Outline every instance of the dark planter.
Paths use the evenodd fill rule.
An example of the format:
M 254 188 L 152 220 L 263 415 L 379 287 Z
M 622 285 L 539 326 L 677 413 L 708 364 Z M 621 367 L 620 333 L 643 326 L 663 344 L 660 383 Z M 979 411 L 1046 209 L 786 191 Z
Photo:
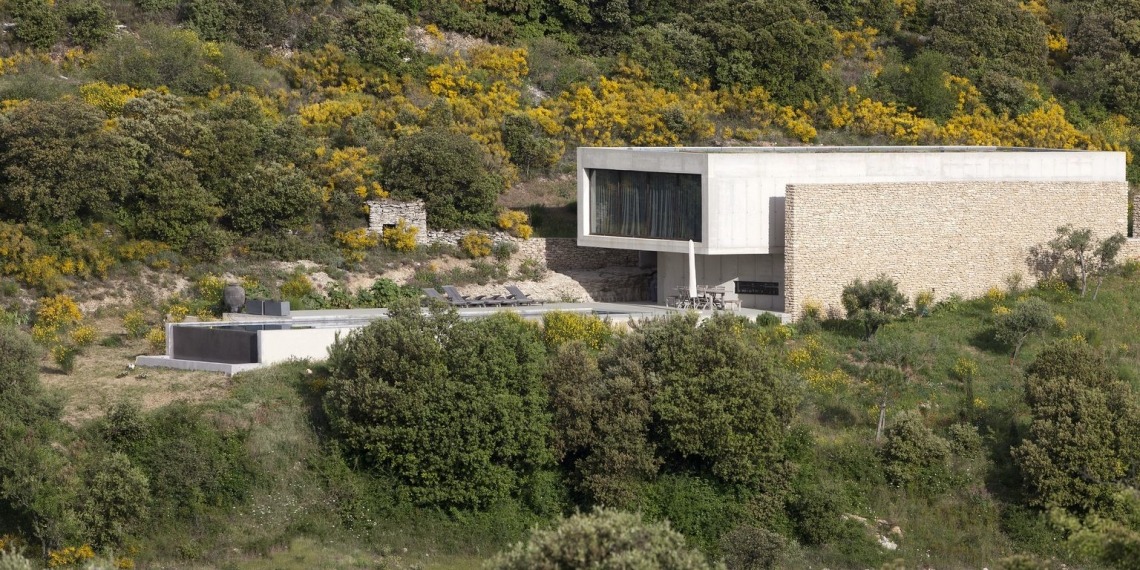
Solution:
M 269 316 L 290 316 L 290 305 L 289 301 L 273 301 L 267 300 L 262 303 L 263 310 L 262 314 Z
M 261 299 L 247 299 L 245 306 L 245 310 L 247 314 L 258 315 L 263 314 L 263 305 L 264 301 Z

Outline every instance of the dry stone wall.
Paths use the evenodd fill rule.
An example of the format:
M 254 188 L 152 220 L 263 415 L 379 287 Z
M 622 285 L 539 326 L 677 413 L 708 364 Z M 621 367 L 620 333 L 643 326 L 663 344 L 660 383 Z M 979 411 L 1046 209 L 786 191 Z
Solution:
M 1006 276 L 1018 272 L 1030 279 L 1025 260 L 1029 247 L 1055 237 L 1056 228 L 1067 223 L 1092 229 L 1101 238 L 1126 229 L 1127 184 L 1110 182 L 1006 183 L 930 183 L 789 185 L 786 190 L 785 261 L 786 312 L 798 316 L 808 299 L 839 310 L 842 287 L 856 278 L 872 278 L 881 273 L 898 280 L 902 292 L 910 298 L 922 291 L 933 291 L 937 300 L 954 293 L 966 296 L 981 295 L 991 286 L 1002 285 Z
M 380 234 L 385 226 L 398 224 L 399 220 L 403 219 L 411 226 L 418 228 L 417 237 L 417 242 L 422 242 L 422 236 L 426 236 L 428 232 L 426 209 L 423 201 L 418 200 L 410 201 L 402 201 L 390 199 L 385 199 L 366 202 L 369 208 L 369 226 L 367 230 L 371 233 Z

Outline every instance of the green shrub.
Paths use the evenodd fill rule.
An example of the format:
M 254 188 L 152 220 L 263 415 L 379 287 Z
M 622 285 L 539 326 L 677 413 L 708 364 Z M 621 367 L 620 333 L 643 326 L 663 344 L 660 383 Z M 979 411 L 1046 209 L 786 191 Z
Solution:
M 356 305 L 363 307 L 387 307 L 400 299 L 411 299 L 419 297 L 421 293 L 418 289 L 408 286 L 401 286 L 386 278 L 378 278 L 369 288 L 360 290 L 357 294 Z
M 116 460 L 106 467 L 138 484 L 144 480 L 149 484 L 152 518 L 164 521 L 178 520 L 201 515 L 210 508 L 237 505 L 246 498 L 253 487 L 255 475 L 251 461 L 245 449 L 245 434 L 219 425 L 205 415 L 203 410 L 185 403 L 173 403 L 141 417 L 135 409 L 124 407 L 112 412 L 98 432 L 111 451 L 124 453 L 130 460 L 129 464 Z M 123 493 L 138 493 L 124 488 Z M 135 472 L 136 467 L 145 480 Z
M 694 545 L 705 551 L 715 550 L 722 536 L 738 525 L 745 514 L 744 500 L 730 489 L 721 488 L 713 482 L 701 477 L 668 474 L 661 476 L 646 488 L 645 497 L 645 515 L 654 520 L 668 520 L 672 528 L 680 532 Z
M 107 455 L 100 455 L 90 461 L 82 470 L 80 476 L 83 487 L 77 515 L 84 526 L 87 538 L 94 547 L 119 548 L 132 532 L 138 529 L 141 522 L 145 520 L 150 499 L 147 477 L 122 453 L 112 453 Z
M 0 354 L 5 355 L 0 360 L 0 398 L 7 399 L 19 397 L 27 393 L 34 392 L 39 383 L 38 378 L 39 369 L 38 364 L 41 352 L 31 336 L 15 328 L 7 326 L 0 326 Z
M 717 568 L 698 552 L 688 547 L 683 536 L 669 527 L 668 523 L 645 523 L 640 515 L 611 510 L 599 510 L 589 514 L 577 514 L 563 520 L 552 530 L 535 530 L 529 539 L 500 554 L 490 562 L 489 567 L 498 570 L 532 570 L 538 568 L 586 569 L 591 568 L 650 568 L 662 570 L 696 570 Z
M 545 378 L 549 393 L 554 434 L 552 445 L 556 458 L 562 461 L 570 487 L 588 504 L 619 506 L 634 506 L 644 486 L 656 473 L 661 462 L 655 455 L 655 447 L 650 441 L 651 416 L 650 411 L 651 384 L 639 362 L 647 358 L 644 348 L 628 339 L 624 339 L 600 356 L 581 341 L 565 343 L 552 350 L 552 356 L 546 369 Z
M 721 540 L 720 547 L 726 566 L 735 570 L 770 570 L 774 569 L 788 546 L 787 540 L 783 536 L 763 528 L 752 526 L 741 526 L 725 534 Z
M 843 522 L 842 517 L 842 506 L 836 495 L 816 485 L 799 485 L 787 505 L 788 514 L 791 519 L 797 538 L 805 545 L 822 545 L 832 542 L 841 534 Z
M 401 492 L 417 504 L 482 510 L 497 502 L 528 494 L 538 480 L 535 476 L 553 463 L 548 446 L 551 435 L 546 409 L 547 397 L 541 379 L 546 354 L 536 327 L 507 312 L 476 321 L 460 321 L 453 312 L 422 316 L 416 303 L 389 306 L 389 319 L 377 321 L 335 344 L 330 350 L 329 367 L 332 378 L 324 402 L 334 432 L 348 450 L 382 473 L 395 478 Z
M 90 50 L 104 43 L 114 32 L 114 20 L 112 14 L 101 0 L 73 0 L 63 5 L 62 10 L 63 19 L 66 24 L 71 42 Z
M 61 21 L 53 3 L 46 0 L 9 0 L 4 7 L 10 13 L 16 24 L 13 34 L 17 40 L 35 49 L 45 50 L 53 46 L 59 39 L 61 28 Z
M 983 440 L 976 426 L 963 423 L 958 423 L 949 426 L 949 439 L 950 449 L 953 454 L 964 459 L 970 460 L 980 458 L 983 452 Z
M 769 312 L 764 312 L 756 317 L 756 322 L 758 326 L 765 328 L 782 324 L 781 318 L 774 314 Z
M 354 55 L 362 61 L 389 71 L 395 71 L 404 65 L 404 58 L 413 54 L 413 47 L 404 34 L 408 24 L 407 18 L 388 5 L 382 3 L 358 6 L 348 9 L 340 23 L 337 43 L 346 53 Z
M 1023 443 L 1012 450 L 1013 458 L 1022 475 L 1029 504 L 1047 508 L 1056 507 L 1080 513 L 1094 511 L 1109 505 L 1119 485 L 1127 483 L 1140 465 L 1140 410 L 1128 385 L 1117 378 L 1102 356 L 1086 344 L 1074 341 L 1061 341 L 1047 347 L 1026 370 L 1025 395 L 1033 420 Z
M 663 447 L 669 452 L 685 456 L 705 466 L 722 481 L 737 483 L 755 483 L 763 480 L 784 457 L 783 443 L 800 395 L 776 364 L 772 356 L 741 331 L 746 325 L 745 320 L 732 315 L 718 314 L 698 326 L 696 315 L 673 316 L 639 325 L 638 330 L 651 357 L 647 369 L 656 375 L 660 384 L 652 408 L 660 422 Z
M 859 323 L 864 328 L 867 338 L 871 338 L 880 327 L 896 319 L 902 315 L 907 306 L 907 298 L 898 291 L 898 283 L 884 274 L 866 282 L 858 278 L 844 287 L 841 299 L 849 320 Z
M 549 271 L 545 264 L 540 260 L 533 258 L 526 258 L 521 261 L 518 268 L 518 278 L 525 281 L 542 281 L 548 275 Z
M 499 174 L 487 168 L 483 159 L 484 151 L 476 142 L 464 135 L 439 128 L 429 128 L 404 138 L 387 157 L 384 166 L 384 186 L 394 197 L 424 199 L 430 227 L 442 229 L 454 229 L 462 227 L 489 227 L 495 220 L 496 200 L 505 186 Z
M 944 489 L 947 484 L 947 461 L 949 457 L 950 447 L 946 441 L 933 433 L 926 425 L 921 415 L 915 412 L 903 412 L 897 416 L 893 424 L 888 427 L 885 433 L 885 441 L 880 451 L 884 470 L 889 483 L 897 487 L 910 488 L 922 491 L 936 492 Z
M 251 173 L 240 176 L 236 182 L 241 187 L 241 198 L 230 201 L 226 208 L 226 215 L 232 228 L 246 235 L 264 231 L 298 230 L 312 223 L 317 216 L 320 199 L 319 191 L 304 172 L 290 165 L 285 166 L 275 163 L 256 165 Z

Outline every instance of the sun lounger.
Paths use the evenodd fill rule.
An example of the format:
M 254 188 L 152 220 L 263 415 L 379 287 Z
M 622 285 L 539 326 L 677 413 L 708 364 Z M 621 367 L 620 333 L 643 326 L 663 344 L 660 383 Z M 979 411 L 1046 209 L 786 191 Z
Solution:
M 453 286 L 443 286 L 442 288 L 453 305 L 457 307 L 484 307 L 492 304 L 485 300 L 474 299 L 465 297 Z
M 445 296 L 441 294 L 434 288 L 421 288 L 427 298 L 429 302 L 436 301 L 446 303 L 450 303 L 450 300 Z
M 515 285 L 509 285 L 505 287 L 511 295 L 516 304 L 525 305 L 539 304 L 539 301 L 530 297 Z

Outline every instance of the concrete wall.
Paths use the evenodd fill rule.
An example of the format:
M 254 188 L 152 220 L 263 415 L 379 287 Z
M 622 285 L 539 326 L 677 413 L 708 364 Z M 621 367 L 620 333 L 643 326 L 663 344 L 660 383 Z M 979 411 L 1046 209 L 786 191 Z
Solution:
M 785 234 L 785 187 L 790 184 L 873 184 L 911 182 L 1124 182 L 1125 154 L 1116 152 L 1017 150 L 959 147 L 885 147 L 855 148 L 800 147 L 789 148 L 708 149 L 702 148 L 650 148 L 638 149 L 580 148 L 578 153 L 579 245 L 678 253 L 687 252 L 687 242 L 589 235 L 590 198 L 587 170 L 597 168 L 703 174 L 702 197 L 704 237 L 696 247 L 697 254 L 717 255 L 783 253 Z M 1116 207 L 1124 208 L 1124 200 Z
M 733 281 L 738 280 L 747 281 L 784 282 L 784 255 L 736 255 L 716 256 L 696 255 L 697 285 L 720 285 L 726 287 L 726 299 L 740 298 L 742 307 L 782 312 L 785 300 L 783 286 L 779 296 L 756 295 L 735 295 Z M 688 287 L 688 254 L 658 253 L 658 299 L 661 303 L 669 296 L 677 295 L 676 287 Z
M 272 330 L 258 331 L 259 362 L 263 364 L 273 364 L 293 359 L 304 359 L 323 360 L 328 358 L 328 349 L 335 341 L 338 334 L 342 339 L 357 327 L 338 328 L 298 329 L 270 331 Z
M 1055 237 L 1056 228 L 1067 223 L 1090 228 L 1101 238 L 1126 229 L 1127 183 L 1121 182 L 1059 182 L 844 184 L 789 185 L 786 196 L 785 271 L 787 312 L 798 316 L 806 299 L 839 308 L 842 287 L 857 277 L 871 278 L 882 272 L 899 281 L 901 290 L 911 298 L 920 291 L 933 290 L 937 300 L 956 292 L 965 296 L 981 295 L 991 286 L 1000 285 L 1010 273 L 1028 274 L 1025 258 L 1029 247 Z

